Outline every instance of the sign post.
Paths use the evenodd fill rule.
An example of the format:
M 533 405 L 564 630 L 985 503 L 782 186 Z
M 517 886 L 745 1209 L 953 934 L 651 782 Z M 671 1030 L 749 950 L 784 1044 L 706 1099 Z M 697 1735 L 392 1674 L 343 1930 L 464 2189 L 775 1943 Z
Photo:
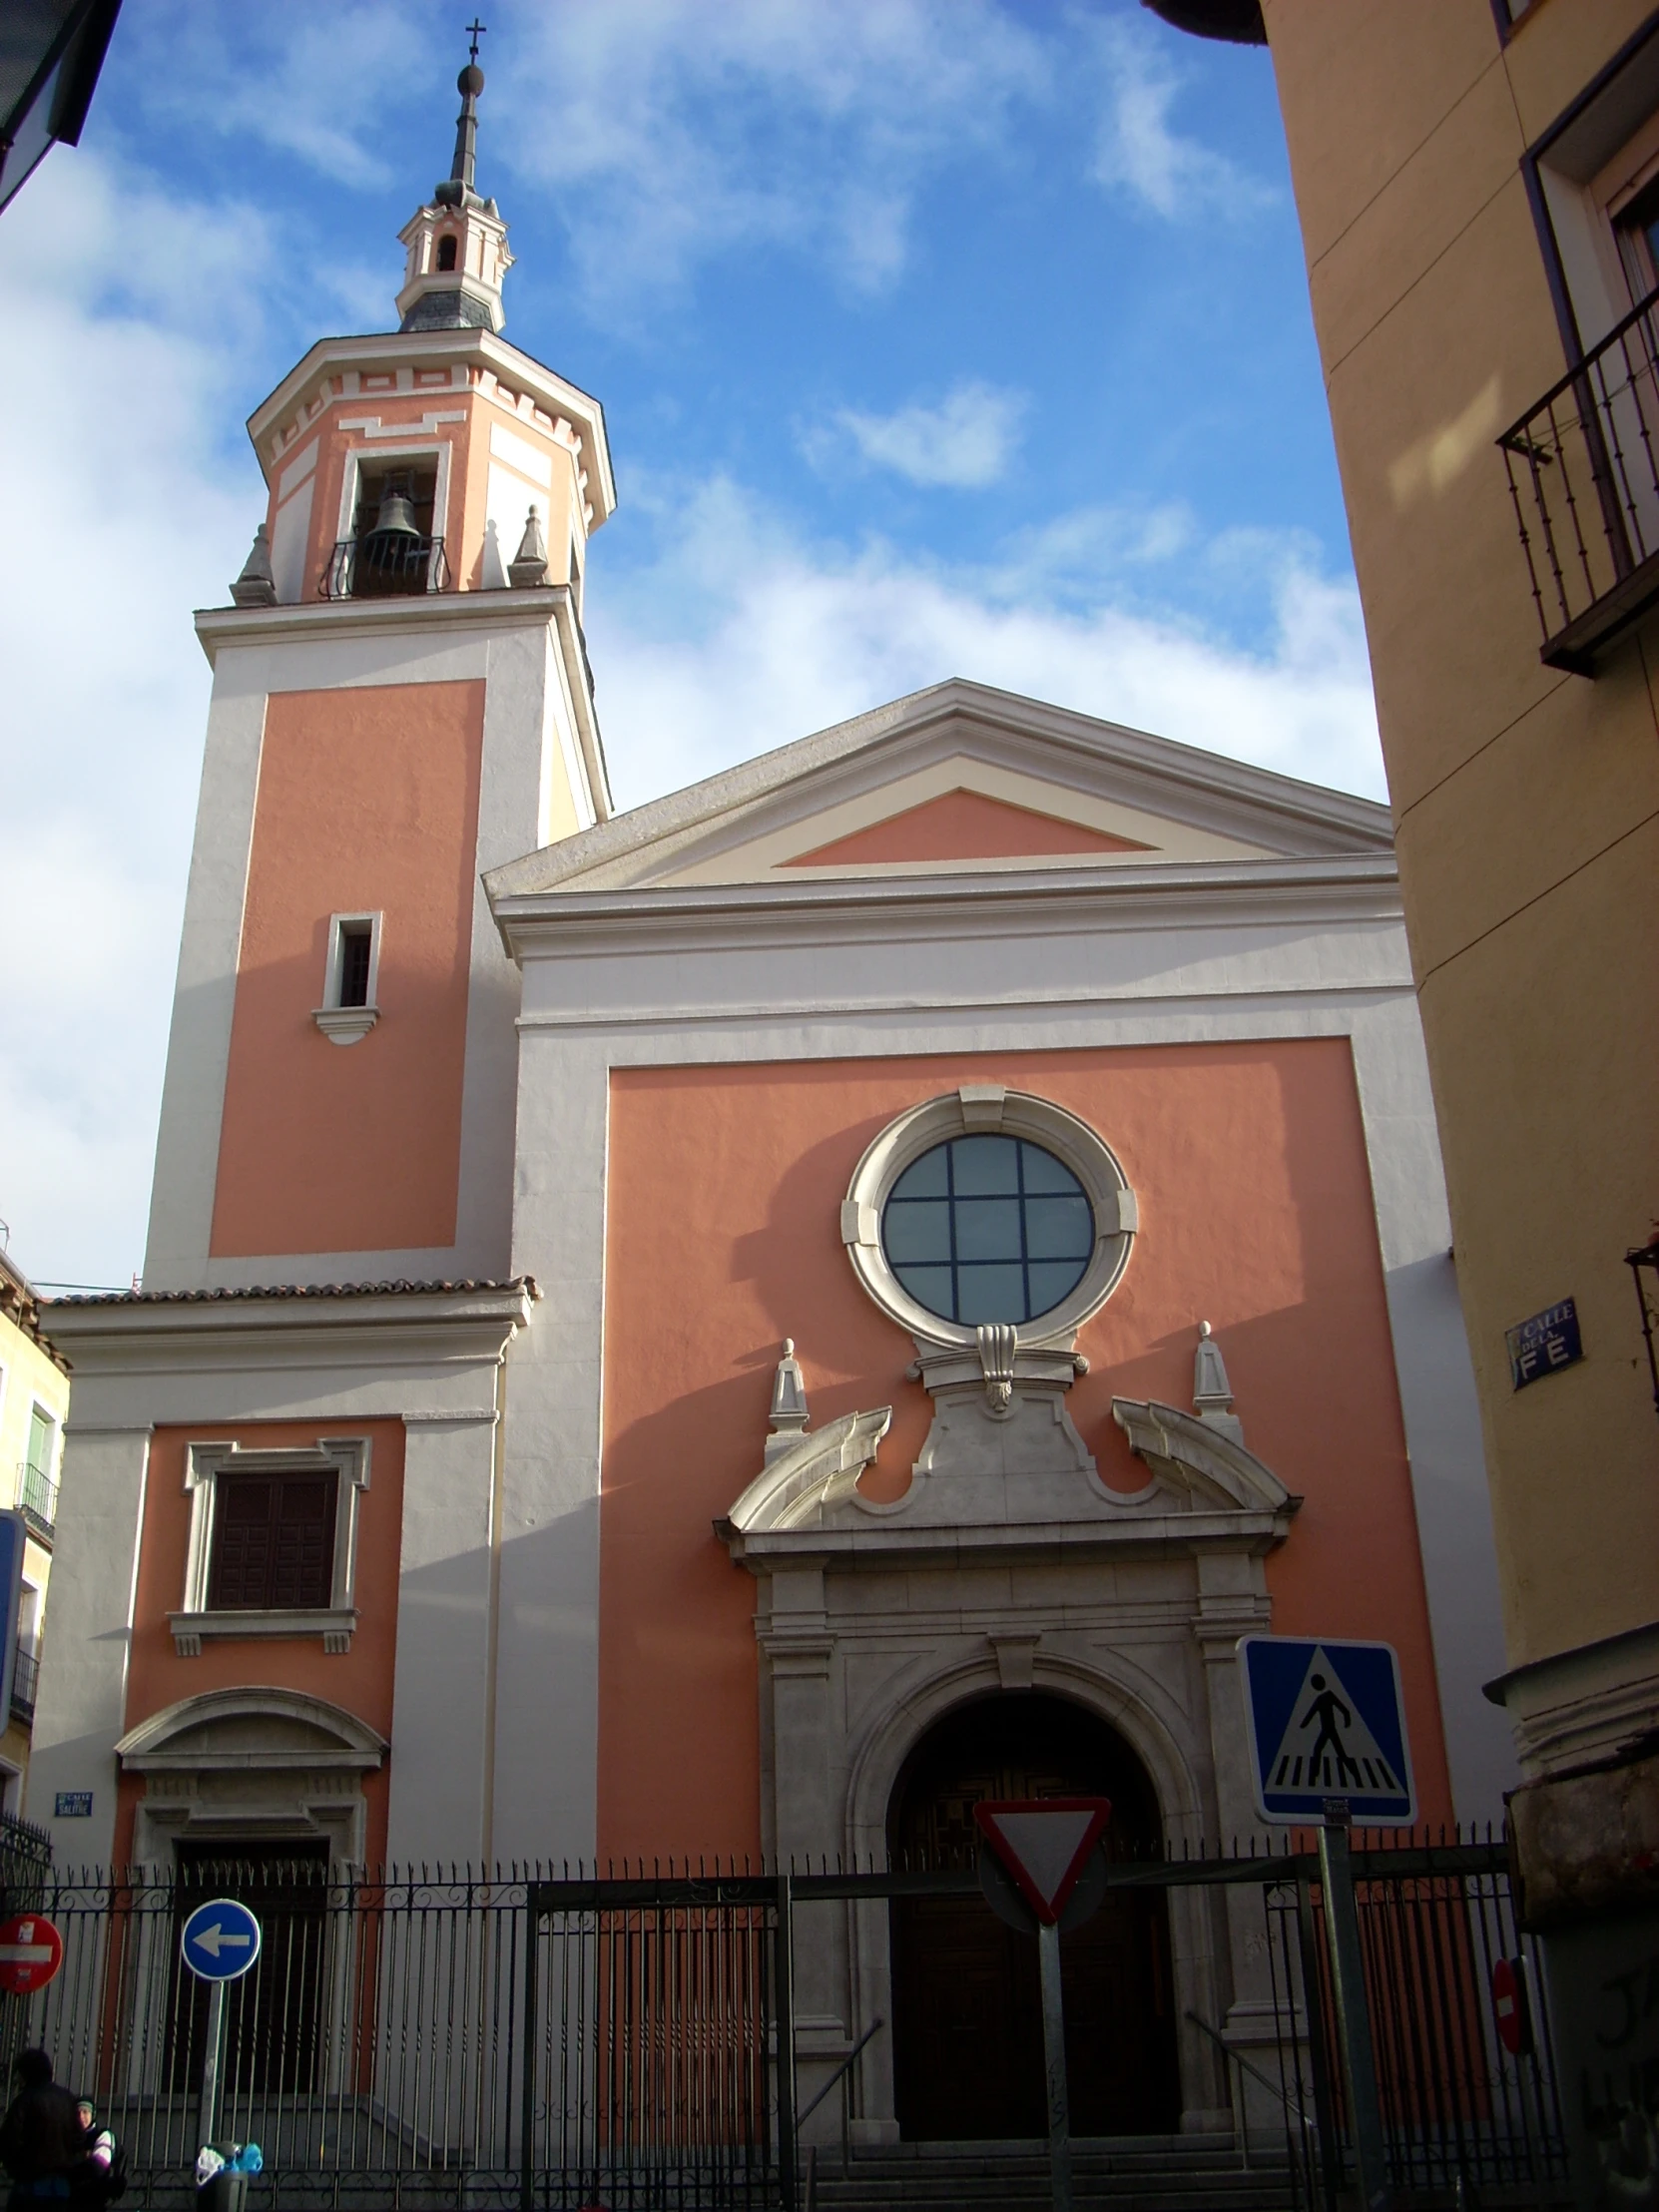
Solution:
M 1104 1866 L 1095 1852 L 1111 1812 L 1105 1799 L 1052 1799 L 1046 1800 L 983 1802 L 974 1806 L 974 1818 L 990 1855 L 981 1851 L 981 1885 L 994 1910 L 1013 1925 L 1037 1934 L 1044 2049 L 1045 2106 L 1048 2126 L 1052 2201 L 1056 2212 L 1072 2212 L 1074 2203 L 1059 1937 L 1063 1928 L 1076 1926 L 1098 1907 L 1104 1892 Z M 1086 1885 L 1083 1878 L 1093 1864 L 1100 1879 Z
M 1072 2212 L 1073 2191 L 1059 1936 L 1058 1923 L 1039 1923 L 1037 1929 L 1044 2049 L 1046 2111 L 1048 2131 L 1052 2195 L 1055 2212 Z
M 189 1971 L 210 1984 L 207 2042 L 199 2107 L 199 2132 L 202 2145 L 210 2144 L 217 2133 L 225 2041 L 226 1984 L 248 1973 L 260 1955 L 262 1928 L 255 1915 L 239 1901 L 220 1899 L 200 1905 L 186 1921 L 181 1939 L 182 1958 Z
M 1267 1823 L 1317 1825 L 1320 1879 L 1331 1981 L 1363 2212 L 1383 2212 L 1390 2196 L 1351 1853 L 1350 1822 L 1379 1827 L 1411 1826 L 1416 1809 L 1397 1657 L 1390 1645 L 1353 1640 L 1250 1636 L 1240 1642 L 1257 1812 Z
M 1340 2045 L 1348 2093 L 1361 2200 L 1366 2212 L 1382 2212 L 1391 2202 L 1367 1996 L 1350 1847 L 1348 1803 L 1334 1798 L 1328 1801 L 1318 1839 L 1321 1885 Z

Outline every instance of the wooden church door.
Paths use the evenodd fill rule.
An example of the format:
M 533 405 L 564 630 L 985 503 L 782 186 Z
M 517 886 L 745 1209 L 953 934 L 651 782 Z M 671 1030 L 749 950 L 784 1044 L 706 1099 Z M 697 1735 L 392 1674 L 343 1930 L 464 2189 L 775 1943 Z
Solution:
M 981 1900 L 917 1898 L 892 1902 L 895 2105 L 904 2138 L 935 2141 L 1041 2137 L 1045 2130 L 1036 1942 L 1000 1923 Z M 1128 1745 L 1109 1727 L 1062 1699 L 1031 1691 L 977 1700 L 944 1717 L 917 1745 L 894 1789 L 888 1839 L 896 1865 L 971 1865 L 976 1846 L 971 1807 L 981 1799 L 1102 1794 L 1113 1802 L 1108 1855 L 1125 1859 L 1157 1850 L 1161 1826 L 1151 1781 Z M 1093 1919 L 1061 1939 L 1072 2128 L 1077 2135 L 1171 2133 L 1179 2126 L 1180 2098 L 1166 1905 L 1161 1891 L 1113 1892 Z

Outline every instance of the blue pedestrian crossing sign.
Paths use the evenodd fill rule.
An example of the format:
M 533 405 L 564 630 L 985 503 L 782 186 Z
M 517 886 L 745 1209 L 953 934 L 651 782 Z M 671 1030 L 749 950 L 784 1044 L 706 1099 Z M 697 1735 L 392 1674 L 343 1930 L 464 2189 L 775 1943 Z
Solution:
M 1240 1642 L 1257 1809 L 1268 1823 L 1320 1822 L 1329 1799 L 1346 1799 L 1357 1826 L 1410 1826 L 1416 1811 L 1396 1652 L 1386 1643 L 1251 1635 Z
M 185 1965 L 201 1979 L 224 1981 L 235 1979 L 248 1972 L 258 1958 L 261 1945 L 261 1924 L 249 1908 L 236 1900 L 220 1899 L 199 1906 L 186 1922 L 182 1936 L 182 1952 Z

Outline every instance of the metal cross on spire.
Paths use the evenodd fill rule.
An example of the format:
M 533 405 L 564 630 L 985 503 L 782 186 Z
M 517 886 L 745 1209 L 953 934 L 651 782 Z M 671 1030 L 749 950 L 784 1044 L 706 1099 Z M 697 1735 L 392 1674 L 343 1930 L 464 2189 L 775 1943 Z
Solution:
M 470 35 L 469 58 L 474 65 L 478 62 L 478 41 L 481 36 L 486 35 L 488 27 L 484 25 L 475 18 L 473 22 L 464 27 Z

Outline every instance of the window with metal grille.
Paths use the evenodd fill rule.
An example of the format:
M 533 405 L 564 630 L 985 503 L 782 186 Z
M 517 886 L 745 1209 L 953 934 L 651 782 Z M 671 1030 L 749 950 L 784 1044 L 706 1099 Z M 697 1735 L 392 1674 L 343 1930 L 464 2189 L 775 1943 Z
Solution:
M 209 1603 L 214 1610 L 323 1609 L 331 1602 L 338 1473 L 331 1469 L 317 1472 L 262 1473 L 225 1471 L 218 1475 Z

